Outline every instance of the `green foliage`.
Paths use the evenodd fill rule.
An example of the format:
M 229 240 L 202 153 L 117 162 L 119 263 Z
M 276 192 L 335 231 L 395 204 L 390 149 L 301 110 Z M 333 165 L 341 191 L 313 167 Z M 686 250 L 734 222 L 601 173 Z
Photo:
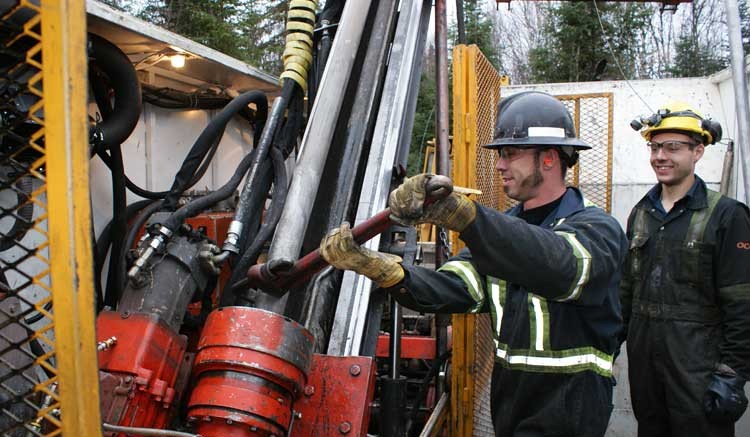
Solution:
M 437 97 L 436 94 L 436 82 L 435 71 L 427 61 L 421 77 L 419 93 L 415 110 L 414 123 L 412 133 L 412 138 L 407 167 L 407 174 L 411 176 L 422 172 L 425 147 L 427 142 L 432 140 L 435 136 L 435 114 Z
M 140 18 L 179 34 L 231 56 L 251 64 L 273 74 L 278 74 L 282 71 L 281 54 L 283 50 L 285 17 L 287 2 L 279 0 L 148 0 L 138 14 Z M 108 0 L 117 4 L 120 0 Z
M 618 79 L 622 76 L 612 55 L 612 51 L 628 77 L 637 75 L 637 64 L 634 62 L 641 48 L 636 37 L 647 33 L 651 11 L 647 6 L 636 3 L 597 3 L 601 21 L 597 17 L 597 11 L 592 3 L 584 2 L 562 2 L 549 8 L 546 22 L 540 44 L 529 50 L 529 60 L 532 82 L 568 82 L 593 81 L 607 79 Z M 611 53 L 606 44 L 610 45 Z
M 493 22 L 490 18 L 487 13 L 476 0 L 464 1 L 464 24 L 467 44 L 476 44 L 485 56 L 493 65 L 497 69 L 501 69 L 501 51 L 495 37 L 495 27 Z M 451 35 L 457 34 L 454 24 L 450 30 Z
M 674 77 L 699 77 L 709 75 L 719 71 L 728 66 L 728 58 L 721 56 L 721 52 L 713 48 L 708 46 L 692 35 L 683 35 L 676 43 L 676 53 L 674 63 L 670 70 Z

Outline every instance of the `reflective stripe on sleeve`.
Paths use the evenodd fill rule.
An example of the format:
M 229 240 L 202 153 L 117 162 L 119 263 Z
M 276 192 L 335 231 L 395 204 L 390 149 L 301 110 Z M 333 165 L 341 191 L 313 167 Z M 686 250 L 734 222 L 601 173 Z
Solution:
M 441 266 L 438 270 L 439 271 L 451 272 L 457 276 L 466 284 L 468 291 L 472 298 L 476 303 L 469 312 L 474 313 L 480 311 L 486 300 L 481 277 L 471 263 L 467 261 L 449 261 Z
M 582 290 L 584 285 L 588 282 L 590 272 L 591 260 L 591 255 L 581 243 L 577 239 L 574 233 L 556 231 L 555 233 L 563 237 L 572 247 L 577 260 L 577 272 L 572 285 L 567 293 L 555 299 L 559 301 L 569 301 L 578 299 Z

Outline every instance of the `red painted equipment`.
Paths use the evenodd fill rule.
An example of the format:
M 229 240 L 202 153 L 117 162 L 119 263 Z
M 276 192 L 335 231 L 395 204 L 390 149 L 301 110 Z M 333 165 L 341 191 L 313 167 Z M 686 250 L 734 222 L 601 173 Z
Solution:
M 311 333 L 294 321 L 274 313 L 246 307 L 224 307 L 211 313 L 206 322 L 199 344 L 192 379 L 197 381 L 188 405 L 188 422 L 192 424 L 196 432 L 205 437 L 234 436 L 286 436 L 293 419 L 293 401 L 301 395 L 308 376 L 314 339 Z
M 99 352 L 100 379 L 102 395 L 101 400 L 101 409 L 104 422 L 124 426 L 156 428 L 165 428 L 171 417 L 178 397 L 185 385 L 184 378 L 178 378 L 181 364 L 185 361 L 186 338 L 172 331 L 154 315 L 144 314 L 122 315 L 116 312 L 104 311 L 97 318 L 97 334 L 100 341 L 115 337 L 117 342 L 109 348 Z
M 314 354 L 308 382 L 304 390 L 304 396 L 295 403 L 294 409 L 302 416 L 294 422 L 290 437 L 317 437 L 366 436 L 370 415 L 370 408 L 374 395 L 376 371 L 375 361 L 368 357 L 337 357 Z
M 436 341 L 435 337 L 408 335 L 403 335 L 401 338 L 401 358 L 406 359 L 422 359 L 431 360 L 436 358 Z M 376 357 L 381 358 L 385 358 L 390 356 L 390 352 L 389 348 L 390 342 L 390 334 L 381 334 L 378 338 L 376 349 Z

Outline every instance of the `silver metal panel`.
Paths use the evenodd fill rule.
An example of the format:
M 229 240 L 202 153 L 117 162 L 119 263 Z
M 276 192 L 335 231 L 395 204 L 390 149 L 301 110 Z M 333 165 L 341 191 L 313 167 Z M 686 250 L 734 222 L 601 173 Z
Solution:
M 371 0 L 350 0 L 345 4 L 340 23 L 321 82 L 302 142 L 301 148 L 282 216 L 279 221 L 269 253 L 269 263 L 273 260 L 281 260 L 292 263 L 298 259 L 307 227 L 334 132 L 339 113 L 365 25 Z
M 392 47 L 378 118 L 376 123 L 356 217 L 355 225 L 374 215 L 386 207 L 392 172 L 402 130 L 405 129 L 406 111 L 409 92 L 415 72 L 414 63 L 421 62 L 419 47 L 423 46 L 427 33 L 427 26 L 431 9 L 431 0 L 402 1 L 401 9 Z M 342 356 L 359 354 L 371 290 L 371 282 L 368 278 L 347 271 L 344 275 L 328 350 L 328 354 Z M 378 235 L 363 246 L 373 250 L 378 250 L 380 239 Z

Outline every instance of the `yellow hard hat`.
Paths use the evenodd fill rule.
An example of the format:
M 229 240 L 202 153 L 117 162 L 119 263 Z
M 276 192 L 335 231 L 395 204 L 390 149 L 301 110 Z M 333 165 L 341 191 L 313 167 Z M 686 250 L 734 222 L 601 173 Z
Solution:
M 722 133 L 722 129 L 720 124 L 710 119 L 704 119 L 701 114 L 691 108 L 688 104 L 681 102 L 672 102 L 647 118 L 636 119 L 631 122 L 631 127 L 636 130 L 640 131 L 641 135 L 649 142 L 653 134 L 664 131 L 675 131 L 684 132 L 688 134 L 697 134 L 702 137 L 705 145 L 713 144 L 721 139 Z

